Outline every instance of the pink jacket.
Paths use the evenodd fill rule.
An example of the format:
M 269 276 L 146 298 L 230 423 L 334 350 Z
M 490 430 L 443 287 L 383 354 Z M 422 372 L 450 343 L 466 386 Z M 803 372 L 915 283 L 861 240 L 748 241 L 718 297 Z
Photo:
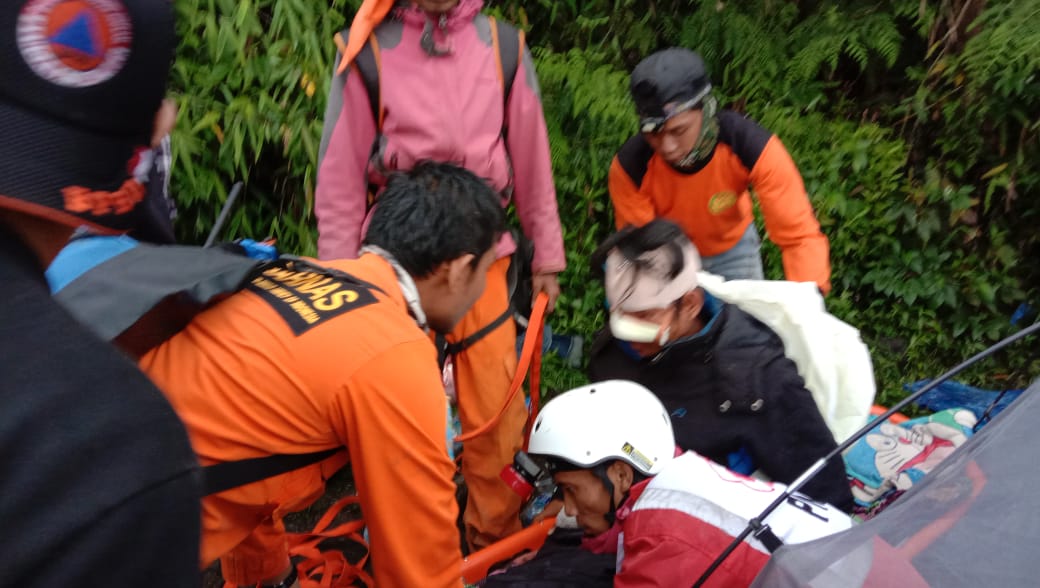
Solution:
M 380 148 L 372 154 L 377 130 L 362 79 L 353 66 L 332 82 L 321 149 L 315 205 L 319 230 L 318 248 L 320 259 L 356 257 L 365 227 L 368 183 L 381 185 L 389 171 L 406 170 L 425 159 L 456 163 L 485 178 L 502 194 L 512 193 L 523 231 L 535 244 L 534 272 L 560 272 L 566 266 L 549 153 L 549 143 L 532 60 L 525 48 L 506 108 L 488 19 L 479 13 L 483 0 L 461 0 L 442 22 L 433 21 L 435 44 L 448 50 L 446 55 L 430 56 L 419 44 L 428 15 L 415 7 L 397 7 L 375 31 L 381 58 L 380 88 L 385 114 Z M 500 258 L 516 249 L 511 237 L 505 234 L 497 249 Z M 508 122 L 508 140 L 501 136 L 503 116 Z

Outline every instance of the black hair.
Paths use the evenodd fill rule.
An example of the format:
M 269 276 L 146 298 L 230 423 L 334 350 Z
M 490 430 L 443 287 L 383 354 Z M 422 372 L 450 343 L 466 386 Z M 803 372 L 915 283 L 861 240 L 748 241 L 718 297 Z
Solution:
M 640 227 L 628 225 L 606 238 L 592 255 L 591 260 L 592 274 L 601 279 L 604 279 L 606 258 L 615 248 L 626 260 L 634 265 L 633 283 L 629 286 L 630 290 L 639 279 L 641 272 L 656 269 L 648 262 L 639 258 L 645 253 L 665 247 L 667 255 L 667 264 L 664 269 L 664 277 L 669 280 L 676 278 L 685 268 L 685 259 L 683 253 L 683 244 L 689 241 L 680 227 L 672 221 L 661 219 L 656 219 Z M 629 294 L 627 293 L 620 298 L 625 299 Z
M 420 278 L 430 275 L 438 266 L 468 253 L 474 255 L 473 268 L 488 250 L 495 245 L 505 229 L 506 217 L 499 197 L 489 184 L 469 171 L 454 165 L 427 161 L 417 164 L 410 172 L 391 175 L 384 192 L 380 195 L 363 243 L 380 247 L 393 255 L 410 275 Z
M 651 271 L 658 273 L 657 278 L 675 279 L 685 267 L 685 259 L 682 254 L 682 245 L 690 241 L 680 227 L 671 221 L 663 219 L 656 219 L 639 228 L 629 224 L 616 233 L 605 238 L 592 255 L 592 271 L 594 276 L 603 279 L 606 266 L 606 256 L 616 249 L 630 263 L 634 266 L 634 272 L 627 291 L 621 297 L 621 301 L 626 299 L 631 295 L 631 291 L 643 272 Z M 668 257 L 664 269 L 654 266 L 639 257 L 644 254 L 664 247 Z M 664 277 L 659 275 L 660 270 L 664 270 Z
M 664 275 L 669 279 L 673 279 L 683 271 L 685 263 L 682 246 L 687 237 L 678 225 L 666 219 L 656 219 L 640 227 L 628 225 L 605 239 L 591 256 L 592 272 L 602 279 L 604 272 L 604 265 L 607 257 L 612 250 L 617 249 L 626 260 L 635 264 L 638 270 L 648 269 L 649 265 L 639 259 L 642 254 L 664 247 L 668 254 L 669 262 Z

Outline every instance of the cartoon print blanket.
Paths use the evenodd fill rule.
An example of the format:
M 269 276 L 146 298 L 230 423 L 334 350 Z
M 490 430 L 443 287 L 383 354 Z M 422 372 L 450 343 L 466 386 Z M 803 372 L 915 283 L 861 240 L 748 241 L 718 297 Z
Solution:
M 923 477 L 971 436 L 977 420 L 973 412 L 967 409 L 951 408 L 928 416 L 910 420 L 897 425 L 886 420 L 848 449 L 844 457 L 853 495 L 859 505 L 868 506 L 881 500 L 889 493 L 898 490 L 906 490 Z

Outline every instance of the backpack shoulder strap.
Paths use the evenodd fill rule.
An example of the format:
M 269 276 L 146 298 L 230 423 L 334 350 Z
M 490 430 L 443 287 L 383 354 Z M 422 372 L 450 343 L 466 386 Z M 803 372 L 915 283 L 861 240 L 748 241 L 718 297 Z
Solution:
M 508 106 L 508 102 L 513 84 L 517 73 L 524 46 L 524 33 L 508 23 L 499 21 L 492 16 L 488 16 L 490 23 L 491 36 L 498 63 L 498 72 L 503 90 L 504 106 Z
M 377 132 L 381 132 L 384 116 L 384 111 L 381 96 L 380 78 L 381 64 L 379 44 L 374 33 L 369 36 L 368 41 L 356 57 L 355 64 L 364 84 L 372 112 L 373 119 L 376 123 Z
M 617 158 L 622 168 L 637 188 L 641 187 L 650 160 L 655 153 L 641 133 L 630 138 L 617 153 Z

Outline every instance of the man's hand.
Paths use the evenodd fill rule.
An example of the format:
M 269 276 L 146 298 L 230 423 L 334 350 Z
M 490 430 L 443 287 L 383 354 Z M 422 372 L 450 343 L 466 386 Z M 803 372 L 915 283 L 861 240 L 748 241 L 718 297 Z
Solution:
M 156 114 L 153 127 L 153 135 L 151 141 L 151 148 L 158 147 L 162 139 L 167 135 L 172 132 L 175 126 L 178 112 L 178 107 L 175 101 L 170 98 L 164 98 Z
M 533 522 L 538 522 L 546 518 L 556 518 L 559 513 L 564 507 L 564 502 L 560 499 L 552 499 L 546 504 L 541 513 L 534 517 Z
M 560 295 L 561 291 L 556 273 L 535 273 L 532 278 L 532 288 L 533 292 L 532 305 L 540 292 L 545 292 L 548 297 L 547 312 L 550 313 L 554 310 L 556 301 Z

